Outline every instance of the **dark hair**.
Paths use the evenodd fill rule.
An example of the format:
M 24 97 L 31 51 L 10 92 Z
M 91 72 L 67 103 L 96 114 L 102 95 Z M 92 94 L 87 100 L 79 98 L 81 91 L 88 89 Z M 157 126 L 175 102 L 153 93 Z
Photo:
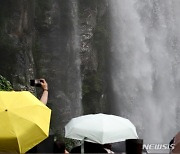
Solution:
M 175 136 L 169 143 L 169 149 L 172 150 L 172 146 L 174 143 Z
M 54 153 L 64 153 L 65 151 L 65 143 L 60 141 L 55 141 L 54 144 Z
M 112 145 L 110 144 L 104 144 L 103 147 L 108 149 L 111 150 L 112 150 Z

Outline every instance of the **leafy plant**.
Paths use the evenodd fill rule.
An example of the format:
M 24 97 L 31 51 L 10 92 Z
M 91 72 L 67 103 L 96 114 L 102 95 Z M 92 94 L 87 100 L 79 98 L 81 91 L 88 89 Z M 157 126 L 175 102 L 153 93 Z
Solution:
M 0 91 L 12 91 L 13 89 L 11 84 L 7 79 L 0 75 Z

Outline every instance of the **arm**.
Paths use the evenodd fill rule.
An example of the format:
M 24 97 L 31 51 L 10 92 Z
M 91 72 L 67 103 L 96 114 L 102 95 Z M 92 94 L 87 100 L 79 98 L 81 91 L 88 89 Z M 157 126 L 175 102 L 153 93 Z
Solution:
M 41 81 L 41 86 L 43 90 L 43 91 L 40 101 L 44 102 L 42 103 L 46 105 L 48 100 L 48 85 L 46 81 L 44 80 L 46 79 L 40 79 Z

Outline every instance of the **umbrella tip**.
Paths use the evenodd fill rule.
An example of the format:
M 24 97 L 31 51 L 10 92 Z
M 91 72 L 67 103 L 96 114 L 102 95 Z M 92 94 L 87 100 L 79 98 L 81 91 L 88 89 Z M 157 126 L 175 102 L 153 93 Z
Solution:
M 5 109 L 6 112 L 9 110 Z

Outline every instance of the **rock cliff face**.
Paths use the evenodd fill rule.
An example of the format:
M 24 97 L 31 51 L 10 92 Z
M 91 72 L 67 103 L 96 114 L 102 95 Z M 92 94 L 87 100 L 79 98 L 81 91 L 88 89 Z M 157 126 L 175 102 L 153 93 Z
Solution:
M 15 90 L 29 90 L 35 93 L 35 89 L 29 85 L 29 79 L 43 77 L 49 82 L 49 99 L 48 106 L 53 109 L 52 120 L 52 128 L 55 133 L 59 134 L 63 132 L 64 126 L 70 118 L 83 114 L 102 112 L 108 112 L 107 107 L 107 86 L 106 78 L 108 77 L 105 73 L 107 70 L 107 55 L 109 46 L 108 11 L 108 0 L 45 0 L 36 0 L 32 1 L 24 0 L 1 0 L 0 3 L 0 60 L 0 74 L 10 80 Z M 38 97 L 41 91 L 36 88 Z
M 33 68 L 34 63 L 32 53 L 32 47 L 34 35 L 33 26 L 33 16 L 34 3 L 29 1 L 25 1 L 1 0 L 0 3 L 0 28 L 1 26 L 0 35 L 0 54 L 1 52 L 0 61 L 0 73 L 6 77 L 13 83 L 14 87 L 14 89 L 20 90 L 20 89 L 24 90 L 25 89 L 30 88 L 28 84 L 29 79 L 33 77 L 34 73 L 34 66 Z
M 108 27 L 108 2 L 105 0 L 99 1 L 94 0 L 92 1 L 86 1 L 85 4 L 83 0 L 79 0 L 79 12 L 81 13 L 80 17 L 81 41 L 81 49 L 80 53 L 81 59 L 81 64 L 82 86 L 82 101 L 83 105 L 84 113 L 91 113 L 106 112 L 105 106 L 106 100 L 106 92 L 105 92 L 107 84 L 106 83 L 106 77 L 105 73 L 107 70 L 107 54 L 109 46 L 108 45 L 109 42 L 108 37 L 109 30 Z

